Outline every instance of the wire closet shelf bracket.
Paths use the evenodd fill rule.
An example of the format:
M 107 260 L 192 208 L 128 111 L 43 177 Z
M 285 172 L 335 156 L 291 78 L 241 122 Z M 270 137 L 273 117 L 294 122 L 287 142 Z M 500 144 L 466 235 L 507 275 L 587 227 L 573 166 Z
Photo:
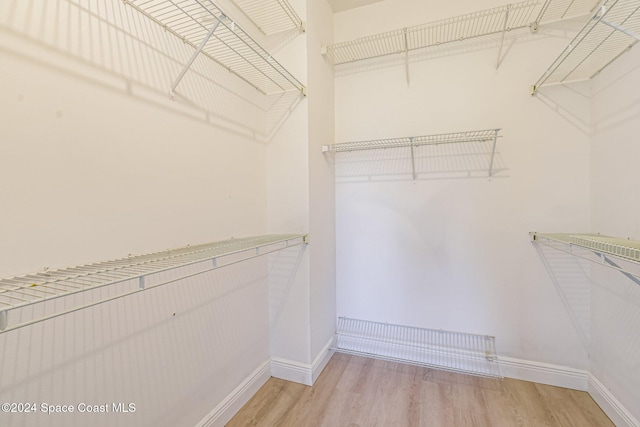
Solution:
M 337 152 L 335 153 L 368 150 L 375 150 L 397 148 L 410 148 L 412 172 L 413 180 L 417 179 L 418 173 L 416 169 L 416 155 L 415 151 L 417 147 L 424 146 L 446 144 L 473 143 L 491 143 L 491 150 L 487 167 L 489 178 L 493 173 L 493 167 L 495 158 L 497 142 L 501 129 L 488 129 L 453 133 L 382 139 L 340 143 L 325 145 L 322 146 L 322 152 Z
M 531 93 L 535 94 L 541 87 L 588 80 L 592 78 L 636 44 L 640 39 L 640 3 L 636 0 L 604 0 L 593 15 L 559 56 L 532 87 Z
M 4 279 L 0 279 L 0 333 L 9 331 L 104 303 L 208 272 L 223 267 L 291 247 L 301 245 L 307 242 L 307 236 L 300 234 L 268 235 L 234 239 L 170 250 L 166 251 L 57 270 L 47 270 L 40 273 Z M 28 319 L 12 323 L 10 316 L 11 311 L 34 307 L 38 304 L 64 299 L 62 309 L 56 306 L 53 310 L 43 310 L 37 315 L 27 313 Z M 107 291 L 109 296 L 89 294 L 103 290 Z M 89 302 L 73 297 L 81 295 L 89 296 Z M 170 280 L 157 274 L 171 272 Z
M 405 54 L 405 60 L 408 65 L 408 56 L 409 52 L 426 48 L 445 45 L 497 34 L 502 34 L 502 40 L 498 54 L 498 66 L 501 59 L 505 33 L 509 31 L 530 26 L 533 13 L 539 4 L 537 0 L 529 0 L 522 2 L 480 11 L 443 20 L 391 31 L 323 47 L 322 53 L 327 55 L 334 65 L 338 65 L 396 54 Z
M 338 320 L 334 351 L 343 353 L 420 366 L 453 372 L 492 378 L 501 378 L 495 344 L 495 337 L 489 336 L 421 328 L 362 320 L 340 317 Z
M 265 95 L 295 90 L 305 94 L 305 86 L 277 61 L 247 33 L 233 21 L 212 0 L 122 0 L 195 49 L 193 54 L 171 86 L 170 93 L 172 94 L 197 57 L 202 54 L 217 63 L 249 84 Z
M 597 263 L 603 266 L 617 270 L 640 286 L 640 241 L 612 237 L 595 234 L 546 233 L 530 232 L 531 243 L 544 245 L 582 259 Z M 631 266 L 637 267 L 632 270 Z

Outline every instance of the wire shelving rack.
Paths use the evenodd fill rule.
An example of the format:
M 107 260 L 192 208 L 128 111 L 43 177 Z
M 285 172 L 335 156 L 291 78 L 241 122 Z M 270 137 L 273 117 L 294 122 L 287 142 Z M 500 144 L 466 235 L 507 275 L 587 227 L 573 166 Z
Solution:
M 4 279 L 0 279 L 0 333 L 16 329 L 164 285 L 211 271 L 226 266 L 287 248 L 303 244 L 307 241 L 306 235 L 298 234 L 288 235 L 268 235 L 227 240 L 120 259 L 56 270 L 49 270 L 34 274 Z M 67 299 L 71 304 L 63 303 L 64 307 L 50 312 L 33 310 L 37 315 L 29 315 L 29 319 L 19 323 L 11 322 L 10 312 L 61 299 Z M 106 288 L 110 291 L 108 297 L 92 297 L 88 303 L 72 297 L 81 294 L 86 294 Z M 158 274 L 171 272 L 171 278 L 166 281 L 166 277 Z
M 286 0 L 231 0 L 254 24 L 263 34 L 269 35 L 293 29 L 304 30 L 304 23 L 290 3 Z
M 453 133 L 439 134 L 410 137 L 391 138 L 374 140 L 369 140 L 323 145 L 322 152 L 346 152 L 366 150 L 374 150 L 400 148 L 407 148 L 410 150 L 412 171 L 413 178 L 417 179 L 416 164 L 416 155 L 415 151 L 418 147 L 423 146 L 445 144 L 474 143 L 491 143 L 490 161 L 487 165 L 488 175 L 492 177 L 497 142 L 501 129 L 488 129 Z
M 640 3 L 636 0 L 604 0 L 591 18 L 559 56 L 531 88 L 534 95 L 543 86 L 588 80 L 596 75 L 640 40 Z
M 294 90 L 305 93 L 305 86 L 278 62 L 247 33 L 233 21 L 212 0 L 122 0 L 195 49 L 194 54 L 171 86 L 171 94 L 177 86 L 197 57 L 201 54 L 214 61 L 266 95 Z
M 640 242 L 638 241 L 593 234 L 549 233 L 530 232 L 530 236 L 533 243 L 547 246 L 586 260 L 599 263 L 601 265 L 618 270 L 635 282 L 640 285 Z M 626 268 L 631 265 L 637 268 Z M 615 258 L 618 262 L 611 259 Z M 619 264 L 620 261 L 625 265 Z
M 595 9 L 599 4 L 599 0 L 546 0 L 541 9 L 535 21 L 536 26 L 541 23 L 546 23 L 579 17 L 593 13 Z
M 334 350 L 339 352 L 438 369 L 442 370 L 491 378 L 501 378 L 495 344 L 495 337 L 489 336 L 429 329 L 339 317 Z
M 528 0 L 522 2 L 489 9 L 434 22 L 378 34 L 324 47 L 323 51 L 330 58 L 334 65 L 337 65 L 395 54 L 400 54 L 436 46 L 440 46 L 450 43 L 458 43 L 463 41 L 480 37 L 498 34 L 520 28 L 528 27 L 532 21 L 533 13 L 539 4 L 537 0 Z

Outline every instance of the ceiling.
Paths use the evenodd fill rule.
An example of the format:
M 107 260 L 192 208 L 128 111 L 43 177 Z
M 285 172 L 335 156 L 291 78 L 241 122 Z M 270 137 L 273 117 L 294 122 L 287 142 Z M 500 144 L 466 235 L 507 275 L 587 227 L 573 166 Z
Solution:
M 332 8 L 335 13 L 375 3 L 384 0 L 328 0 Z

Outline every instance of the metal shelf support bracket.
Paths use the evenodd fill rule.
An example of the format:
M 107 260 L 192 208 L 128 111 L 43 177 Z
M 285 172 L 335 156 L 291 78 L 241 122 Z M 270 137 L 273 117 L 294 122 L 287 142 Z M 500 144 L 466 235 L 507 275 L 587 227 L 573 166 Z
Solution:
M 606 264 L 618 270 L 622 274 L 637 285 L 640 285 L 640 278 L 636 277 L 633 275 L 625 271 L 619 265 L 603 254 L 602 255 L 603 259 Z
M 409 54 L 408 33 L 408 29 L 404 27 L 403 32 L 404 39 L 405 55 L 405 61 L 406 75 L 407 85 L 410 85 L 410 81 L 409 60 Z
M 173 98 L 174 94 L 176 88 L 181 81 L 184 77 L 189 69 L 195 61 L 198 56 L 199 56 L 203 49 L 222 21 L 227 17 L 223 14 L 216 18 L 218 19 L 212 27 L 209 32 L 201 42 L 197 49 L 194 52 L 189 60 L 175 80 L 171 86 L 170 93 Z
M 509 14 L 511 7 L 511 3 L 506 6 L 504 23 L 502 32 L 501 43 L 499 48 L 497 60 L 496 69 L 498 69 L 501 63 L 501 59 L 506 33 L 508 28 Z
M 600 18 L 600 22 L 614 29 L 640 41 L 640 35 L 628 30 L 621 26 Z
M 496 129 L 495 131 L 495 135 L 493 141 L 492 150 L 489 167 L 488 174 L 489 178 L 490 177 L 492 176 L 493 168 L 494 161 L 496 152 L 496 148 L 498 136 L 500 129 Z
M 414 142 L 415 138 L 411 136 L 410 141 L 411 152 L 412 168 L 412 173 L 413 179 L 415 182 L 416 178 L 416 170 L 415 163 L 414 146 Z

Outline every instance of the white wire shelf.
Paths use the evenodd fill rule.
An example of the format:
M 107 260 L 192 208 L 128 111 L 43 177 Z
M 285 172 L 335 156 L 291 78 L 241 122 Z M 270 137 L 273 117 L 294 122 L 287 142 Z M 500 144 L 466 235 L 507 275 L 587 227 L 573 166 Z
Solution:
M 530 234 L 532 242 L 545 245 L 570 254 L 580 258 L 599 263 L 607 267 L 617 269 L 629 277 L 635 282 L 639 284 L 640 272 L 622 266 L 613 261 L 611 257 L 621 260 L 626 264 L 640 266 L 640 241 L 618 238 L 594 234 L 547 233 L 542 233 L 532 232 Z
M 254 24 L 263 34 L 269 35 L 293 29 L 304 30 L 304 24 L 302 20 L 290 3 L 286 0 L 231 0 Z
M 199 54 L 205 55 L 266 95 L 294 90 L 305 92 L 305 86 L 278 62 L 248 34 L 233 21 L 212 0 L 122 0 L 197 50 L 171 87 L 172 93 L 188 69 Z
M 606 0 L 598 7 L 596 12 L 559 56 L 539 79 L 532 88 L 533 95 L 542 87 L 546 86 L 588 80 L 596 75 L 621 55 L 638 42 L 640 31 L 640 2 L 636 0 Z
M 345 353 L 444 370 L 454 372 L 493 378 L 501 378 L 495 346 L 495 337 L 488 336 L 420 328 L 339 317 L 334 350 Z
M 535 22 L 537 24 L 541 24 L 579 17 L 593 13 L 595 9 L 599 4 L 599 0 L 546 0 L 541 9 Z
M 271 235 L 234 239 L 170 250 L 166 251 L 57 270 L 50 270 L 34 274 L 0 280 L 0 333 L 16 329 L 160 286 L 283 249 L 306 243 L 306 235 L 291 234 L 289 235 Z M 106 298 L 93 299 L 90 303 L 76 304 L 17 323 L 12 323 L 10 317 L 12 311 L 71 296 L 95 291 L 102 288 L 116 289 Z M 157 274 L 171 271 L 177 274 L 169 280 L 162 281 Z M 184 267 L 196 267 L 196 270 L 180 271 Z M 134 286 L 113 286 L 127 283 Z
M 334 64 L 337 65 L 395 54 L 407 53 L 412 51 L 450 43 L 457 43 L 467 40 L 485 36 L 503 33 L 519 28 L 528 27 L 532 21 L 533 13 L 539 4 L 538 0 L 530 0 L 459 16 L 453 18 L 401 29 L 326 46 L 324 51 Z
M 401 148 L 410 148 L 412 171 L 413 176 L 416 180 L 416 148 L 421 146 L 447 144 L 472 143 L 491 143 L 490 161 L 487 165 L 488 175 L 492 176 L 497 141 L 501 129 L 488 129 L 453 133 L 429 135 L 410 137 L 392 138 L 340 143 L 328 145 L 323 145 L 322 152 L 344 152 Z

